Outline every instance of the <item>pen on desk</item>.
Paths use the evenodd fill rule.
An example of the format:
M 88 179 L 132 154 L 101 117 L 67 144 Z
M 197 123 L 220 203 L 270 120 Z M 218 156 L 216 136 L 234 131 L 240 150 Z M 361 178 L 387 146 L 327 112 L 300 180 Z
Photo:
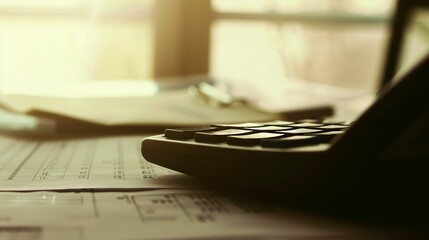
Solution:
M 236 103 L 249 104 L 243 99 L 235 97 L 231 94 L 226 91 L 222 90 L 214 85 L 206 82 L 201 83 L 188 87 L 188 91 L 191 96 L 201 99 L 209 105 L 215 107 L 229 107 Z M 295 120 L 299 119 L 312 118 L 316 118 L 314 119 L 329 117 L 334 114 L 334 108 L 330 105 L 320 105 L 322 106 L 305 107 L 301 109 L 288 110 L 283 112 L 276 112 L 281 119 Z
M 240 99 L 233 96 L 229 93 L 225 91 L 220 89 L 212 84 L 205 82 L 203 82 L 196 85 L 193 85 L 188 88 L 188 91 L 190 95 L 201 99 L 209 105 L 215 107 L 228 107 L 236 103 L 245 103 L 244 99 Z

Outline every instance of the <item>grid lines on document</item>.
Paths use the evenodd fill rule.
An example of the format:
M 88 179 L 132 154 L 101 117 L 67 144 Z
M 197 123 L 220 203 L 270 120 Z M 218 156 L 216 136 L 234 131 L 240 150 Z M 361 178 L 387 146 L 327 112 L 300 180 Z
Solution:
M 82 146 L 80 142 L 72 141 L 48 142 L 44 143 L 40 148 L 46 147 L 44 156 L 40 156 L 36 153 L 32 158 L 36 161 L 42 160 L 38 170 L 33 177 L 32 181 L 51 180 L 72 180 L 86 179 L 89 172 L 90 161 L 93 147 L 95 143 L 87 142 L 84 140 Z
M 37 148 L 39 144 L 37 142 L 17 141 L 2 138 L 0 141 L 0 181 L 11 180 L 21 171 L 24 166 L 29 160 L 29 158 L 34 152 Z
M 99 138 L 96 142 L 90 168 L 90 172 L 89 179 L 96 180 L 100 179 L 104 180 L 108 179 L 125 180 L 154 179 L 158 179 L 158 177 L 150 164 L 141 157 L 139 141 L 135 141 L 135 139 L 131 138 L 116 139 L 110 138 L 111 139 Z
M 143 159 L 140 159 L 140 164 L 141 176 L 145 179 L 159 179 L 159 178 L 154 170 L 152 165 L 150 163 Z
M 96 138 L 94 139 L 65 140 L 57 141 L 47 141 L 39 143 L 17 143 L 10 148 L 0 148 L 0 180 L 30 181 L 73 180 L 126 180 L 159 179 L 150 163 L 142 159 L 138 143 L 134 139 L 120 138 Z
M 224 206 L 217 195 L 210 193 L 181 193 L 177 194 L 161 194 L 133 196 L 133 202 L 142 222 L 165 222 L 188 221 L 194 223 L 201 223 L 216 222 L 217 217 L 228 214 L 229 210 Z
M 64 179 L 65 174 L 70 166 L 70 163 L 73 158 L 75 151 L 76 146 L 73 144 L 69 144 L 66 142 L 59 142 L 61 143 L 56 143 L 47 156 L 44 162 L 39 169 L 39 170 L 32 180 L 45 180 L 60 179 L 60 180 Z
M 4 156 L 9 154 L 13 151 L 15 146 L 17 145 L 12 142 L 6 141 L 7 142 L 2 142 L 0 145 L 0 154 Z M 2 158 L 0 162 L 0 171 L 1 171 L 6 167 L 8 163 L 14 159 L 13 156 L 11 157 Z

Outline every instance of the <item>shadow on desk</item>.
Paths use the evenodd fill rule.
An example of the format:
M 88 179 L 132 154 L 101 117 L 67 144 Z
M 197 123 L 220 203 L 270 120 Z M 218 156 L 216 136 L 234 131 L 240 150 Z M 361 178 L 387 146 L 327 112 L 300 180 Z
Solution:
M 389 239 L 403 239 L 402 237 L 407 236 L 406 239 L 426 239 L 428 231 L 429 221 L 427 214 L 429 211 L 429 205 L 425 194 L 427 191 L 427 180 L 421 179 L 413 179 L 406 181 L 400 176 L 379 176 L 377 181 L 370 181 L 364 184 L 362 182 L 356 183 L 348 183 L 347 188 L 340 189 L 336 188 L 328 189 L 320 189 L 300 196 L 296 195 L 284 194 L 284 190 L 280 188 L 276 190 L 272 188 L 268 191 L 255 189 L 242 189 L 238 188 L 221 186 L 214 184 L 213 187 L 228 194 L 253 199 L 265 203 L 274 203 L 306 213 L 337 221 L 355 223 L 382 229 L 391 229 L 393 232 L 398 231 L 406 234 L 401 237 L 397 236 Z M 415 176 L 425 176 L 420 173 Z M 391 180 L 396 178 L 396 182 Z M 406 172 L 407 168 L 402 170 Z M 411 183 L 415 185 L 408 185 Z

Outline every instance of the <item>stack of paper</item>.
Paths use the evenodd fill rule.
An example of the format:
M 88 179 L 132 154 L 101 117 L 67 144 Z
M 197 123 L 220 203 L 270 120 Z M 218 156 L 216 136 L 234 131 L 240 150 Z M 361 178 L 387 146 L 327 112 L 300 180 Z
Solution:
M 0 104 L 13 112 L 47 117 L 49 118 L 74 120 L 75 124 L 84 123 L 102 126 L 161 126 L 206 125 L 211 123 L 253 121 L 266 121 L 276 119 L 279 115 L 264 112 L 243 104 L 236 104 L 223 108 L 218 108 L 210 106 L 200 99 L 192 96 L 188 93 L 187 87 L 183 86 L 175 88 L 161 88 L 152 81 L 106 81 L 94 83 L 85 82 L 71 85 L 48 86 L 28 89 L 23 88 L 17 89 L 10 88 L 2 89 L 0 96 Z

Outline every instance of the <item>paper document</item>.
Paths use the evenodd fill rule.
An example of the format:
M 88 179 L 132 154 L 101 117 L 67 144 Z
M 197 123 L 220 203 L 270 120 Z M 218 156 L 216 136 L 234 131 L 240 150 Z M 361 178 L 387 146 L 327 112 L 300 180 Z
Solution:
M 188 187 L 198 185 L 198 181 L 191 177 L 168 169 L 151 164 L 142 158 L 140 150 L 140 143 L 144 136 L 121 136 L 117 137 L 96 137 L 92 138 L 36 141 L 0 137 L 0 191 L 52 190 L 57 189 L 75 189 L 92 188 L 103 189 L 128 188 Z
M 29 89 L 10 91 L 3 89 L 0 95 L 0 104 L 12 111 L 20 113 L 33 113 L 63 116 L 86 122 L 107 126 L 130 125 L 154 125 L 158 126 L 169 125 L 177 126 L 184 125 L 200 125 L 223 122 L 262 121 L 274 120 L 279 115 L 262 112 L 244 104 L 239 104 L 224 108 L 211 107 L 200 99 L 191 96 L 185 87 L 169 90 L 158 91 L 154 83 L 146 81 L 123 81 L 109 81 L 97 82 L 97 84 L 81 83 L 75 86 L 64 86 L 55 88 L 48 92 L 49 86 L 44 87 L 45 91 L 29 90 Z
M 286 112 L 316 108 L 324 106 L 333 106 L 338 102 L 351 101 L 361 96 L 368 95 L 368 91 L 360 89 L 352 89 L 314 82 L 302 80 L 290 79 L 265 79 L 262 81 L 237 81 L 232 87 L 234 96 L 240 97 L 246 99 L 252 105 L 267 112 L 277 113 L 282 112 Z
M 348 239 L 352 236 L 359 236 L 361 240 L 371 236 L 375 239 L 381 234 L 365 228 L 308 216 L 294 212 L 280 206 L 258 203 L 209 191 L 197 190 L 153 190 L 137 192 L 65 192 L 61 193 L 49 192 L 42 192 L 20 193 L 6 192 L 0 193 L 0 218 L 1 222 L 0 235 L 5 234 L 13 235 L 23 231 L 24 239 L 50 240 L 49 236 L 55 236 L 55 230 L 65 231 L 62 240 L 73 239 L 191 239 L 291 239 L 305 239 L 309 238 L 326 239 Z M 28 228 L 22 226 L 33 226 Z M 77 233 L 80 237 L 76 238 Z

